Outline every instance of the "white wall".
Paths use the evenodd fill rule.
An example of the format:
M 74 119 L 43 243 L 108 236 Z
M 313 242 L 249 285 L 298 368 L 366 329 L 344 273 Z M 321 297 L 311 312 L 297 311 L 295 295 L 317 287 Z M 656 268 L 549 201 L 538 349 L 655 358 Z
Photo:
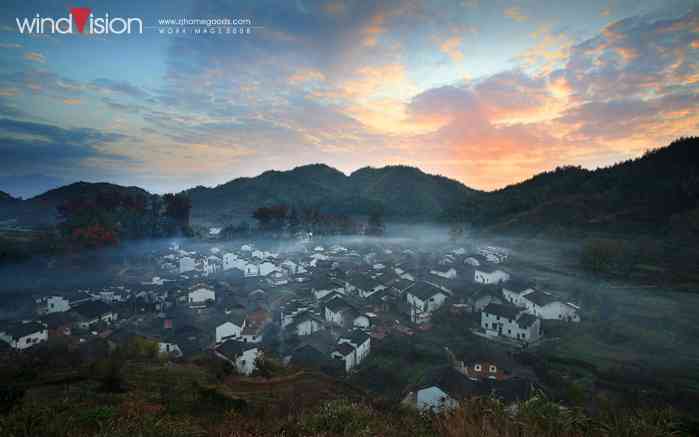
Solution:
M 215 331 L 216 343 L 219 343 L 223 341 L 227 338 L 234 338 L 240 336 L 242 329 L 244 328 L 245 322 L 243 322 L 243 326 L 239 326 L 229 321 L 217 326 Z
M 46 305 L 46 311 L 48 314 L 52 313 L 61 312 L 65 312 L 70 310 L 70 305 L 69 301 L 61 296 L 51 296 L 47 298 Z

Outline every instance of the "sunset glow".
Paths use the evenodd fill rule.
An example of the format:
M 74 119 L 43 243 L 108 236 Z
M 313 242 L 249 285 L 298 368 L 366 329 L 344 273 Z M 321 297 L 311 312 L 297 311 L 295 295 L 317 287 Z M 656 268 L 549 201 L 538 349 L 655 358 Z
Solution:
M 72 3 L 35 1 L 3 3 L 0 39 L 0 135 L 4 159 L 0 176 L 6 178 L 42 175 L 63 183 L 83 180 L 138 185 L 155 192 L 179 190 L 196 185 L 215 185 L 240 177 L 322 161 L 348 173 L 365 166 L 406 164 L 462 181 L 473 189 L 494 190 L 562 165 L 602 166 L 640 155 L 647 149 L 662 146 L 678 136 L 696 134 L 699 123 L 699 10 L 693 1 L 588 1 L 574 6 L 535 1 L 502 2 L 409 0 L 365 2 L 295 0 L 271 6 L 268 1 L 206 2 L 174 1 L 158 6 L 141 1 L 81 2 L 98 16 L 142 18 L 144 33 L 124 35 L 53 34 L 29 35 L 18 33 L 15 17 L 64 17 Z M 250 35 L 166 35 L 153 29 L 163 17 L 249 18 L 254 26 Z

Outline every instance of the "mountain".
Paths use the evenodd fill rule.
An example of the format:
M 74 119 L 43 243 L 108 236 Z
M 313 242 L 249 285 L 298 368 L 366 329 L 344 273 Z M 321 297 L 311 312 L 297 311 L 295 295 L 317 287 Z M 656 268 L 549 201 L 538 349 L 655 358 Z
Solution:
M 364 215 L 376 210 L 382 210 L 387 220 L 444 220 L 469 222 L 480 228 L 495 231 L 566 232 L 570 231 L 625 233 L 672 233 L 678 235 L 699 236 L 699 138 L 682 138 L 665 147 L 651 151 L 638 158 L 595 170 L 589 170 L 578 167 L 561 167 L 493 192 L 476 191 L 448 178 L 427 174 L 416 168 L 404 166 L 366 167 L 347 175 L 331 167 L 321 164 L 306 165 L 287 171 L 267 171 L 256 177 L 236 179 L 213 188 L 197 187 L 186 191 L 192 201 L 192 223 L 197 224 L 225 224 L 241 220 L 252 221 L 251 212 L 258 207 L 282 204 L 299 207 L 314 207 L 327 214 Z M 112 184 L 79 182 L 52 190 L 27 200 L 14 200 L 6 193 L 0 194 L 0 219 L 15 218 L 25 224 L 49 224 L 55 222 L 57 205 L 78 197 L 95 197 L 98 193 L 116 191 L 130 194 L 149 195 L 147 191 L 137 187 L 124 187 Z
M 27 174 L 29 175 L 11 176 L 0 176 L 0 189 L 16 197 L 29 198 L 52 189 L 60 187 L 66 184 L 66 180 L 50 176 L 38 174 Z
M 665 147 L 647 152 L 642 157 L 595 170 L 588 170 L 577 167 L 564 167 L 537 175 L 525 181 L 485 195 L 476 202 L 466 200 L 449 212 L 452 216 L 467 215 L 477 225 L 495 230 L 519 230 L 542 231 L 556 229 L 577 229 L 585 231 L 605 231 L 619 233 L 649 233 L 668 232 L 699 235 L 699 138 L 682 138 Z
M 50 225 L 54 223 L 57 217 L 57 211 L 56 207 L 68 201 L 73 201 L 79 199 L 94 199 L 100 194 L 111 194 L 116 193 L 133 196 L 145 196 L 150 195 L 147 191 L 137 187 L 124 187 L 116 184 L 104 183 L 77 182 L 72 184 L 50 190 L 42 194 L 26 200 L 17 200 L 7 207 L 4 207 L 0 213 L 0 219 L 9 218 L 16 218 L 20 223 L 28 225 Z
M 269 171 L 253 178 L 239 178 L 213 188 L 198 187 L 187 191 L 192 201 L 193 222 L 226 222 L 237 219 L 248 219 L 252 211 L 258 207 L 282 204 L 304 207 L 318 207 L 322 212 L 332 214 L 366 214 L 375 209 L 381 209 L 387 217 L 399 219 L 435 218 L 452 204 L 477 193 L 458 182 L 440 176 L 428 175 L 416 168 L 401 166 L 391 166 L 380 168 L 363 168 L 347 176 L 334 168 L 321 164 L 314 164 L 295 168 L 289 171 Z
M 16 199 L 7 193 L 3 191 L 0 191 L 0 203 L 8 202 L 12 202 L 18 200 Z

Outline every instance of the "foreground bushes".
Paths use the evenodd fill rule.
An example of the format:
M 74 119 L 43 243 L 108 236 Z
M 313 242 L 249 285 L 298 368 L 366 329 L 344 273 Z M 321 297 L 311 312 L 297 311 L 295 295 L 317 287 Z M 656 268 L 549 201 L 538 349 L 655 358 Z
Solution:
M 439 435 L 449 437 L 603 437 L 653 437 L 691 435 L 681 431 L 678 419 L 670 410 L 654 410 L 629 412 L 607 411 L 596 417 L 589 417 L 577 409 L 567 409 L 542 398 L 535 398 L 507 409 L 501 402 L 490 399 L 475 399 L 462 402 L 458 408 L 448 413 L 438 414 L 420 414 L 407 408 L 367 402 L 353 402 L 345 400 L 330 401 L 296 415 L 273 418 L 251 412 L 241 412 L 234 409 L 219 415 L 168 412 L 163 406 L 136 399 L 125 399 L 114 405 L 89 405 L 67 402 L 55 403 L 51 405 L 25 404 L 0 417 L 0 435 L 9 437 L 48 436 L 206 436 L 401 436 L 418 437 Z

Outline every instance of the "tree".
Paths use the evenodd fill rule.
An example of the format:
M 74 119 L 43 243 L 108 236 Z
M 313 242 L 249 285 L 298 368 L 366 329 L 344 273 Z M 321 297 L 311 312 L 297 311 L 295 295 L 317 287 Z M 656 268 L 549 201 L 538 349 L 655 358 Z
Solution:
M 367 229 L 367 235 L 380 236 L 384 234 L 385 228 L 383 217 L 383 212 L 379 209 L 374 209 L 369 215 Z
M 257 208 L 252 214 L 253 218 L 258 221 L 258 227 L 262 230 L 281 230 L 284 226 L 289 208 L 286 205 L 280 204 L 274 206 Z
M 184 193 L 173 194 L 169 193 L 162 196 L 165 203 L 165 214 L 176 221 L 176 223 L 182 226 L 189 226 L 190 221 L 191 201 L 188 195 Z

